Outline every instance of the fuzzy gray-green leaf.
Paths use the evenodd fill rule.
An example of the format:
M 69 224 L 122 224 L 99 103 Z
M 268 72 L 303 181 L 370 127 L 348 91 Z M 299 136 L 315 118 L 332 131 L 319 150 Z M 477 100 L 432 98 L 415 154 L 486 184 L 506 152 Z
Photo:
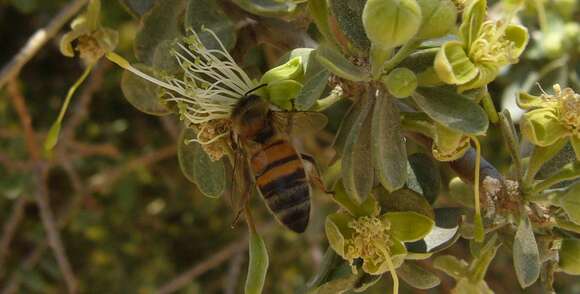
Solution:
M 413 262 L 414 261 L 407 261 L 400 266 L 397 270 L 398 276 L 404 281 L 411 286 L 417 289 L 425 290 L 430 289 L 439 285 L 440 284 L 440 280 L 436 275 Z
M 348 195 L 356 202 L 360 203 L 367 197 L 371 190 L 374 183 L 374 176 L 373 161 L 371 149 L 371 121 L 370 110 L 372 106 L 372 100 L 362 99 L 361 111 L 358 116 L 349 133 L 344 146 L 342 162 L 342 173 L 343 183 Z
M 341 30 L 350 40 L 356 47 L 365 51 L 370 48 L 370 42 L 366 35 L 363 25 L 362 18 L 362 13 L 367 0 L 359 0 L 355 1 L 349 0 L 329 0 L 332 11 Z
M 520 223 L 516 232 L 513 247 L 513 262 L 517 278 L 521 286 L 524 288 L 528 287 L 534 283 L 537 279 L 539 277 L 541 265 L 540 260 L 539 253 L 533 230 L 526 213 L 521 218 Z
M 267 249 L 261 236 L 255 232 L 252 231 L 249 242 L 249 259 L 248 272 L 245 284 L 245 294 L 258 294 L 262 293 L 269 264 L 269 259 Z
M 195 134 L 192 129 L 186 127 L 182 132 L 178 140 L 178 159 L 182 172 L 187 179 L 196 184 L 199 190 L 205 195 L 209 197 L 220 197 L 225 190 L 226 180 L 225 167 L 222 160 L 216 161 L 212 161 L 202 148 L 200 144 L 195 142 L 186 143 L 186 140 L 194 138 Z
M 161 97 L 162 89 L 158 86 L 135 75 L 128 71 L 124 71 L 121 80 L 121 88 L 125 97 L 129 103 L 142 112 L 153 115 L 165 115 L 169 113 L 169 111 L 166 106 L 162 103 Z M 154 70 L 150 67 L 143 64 L 136 64 L 135 67 L 144 72 L 151 75 L 154 75 Z
M 383 95 L 379 95 L 376 99 L 372 116 L 372 156 L 375 169 L 378 178 L 382 185 L 389 191 L 393 191 L 402 187 L 405 183 L 407 176 L 407 165 L 406 146 L 401 131 L 401 125 L 399 112 L 391 97 L 384 92 Z
M 209 49 L 220 49 L 219 45 L 215 39 L 207 32 L 201 29 L 204 28 L 209 29 L 215 33 L 223 44 L 225 48 L 229 50 L 235 45 L 236 39 L 234 24 L 222 10 L 217 1 L 195 0 L 189 0 L 187 5 L 184 24 L 186 29 L 191 28 L 198 33 L 201 41 Z
M 324 46 L 320 46 L 317 50 L 316 57 L 320 63 L 330 71 L 336 75 L 342 78 L 356 82 L 365 81 L 369 80 L 370 76 L 368 72 L 367 72 L 361 68 L 356 66 L 351 63 L 340 53 L 328 47 Z
M 483 109 L 477 104 L 468 98 L 449 89 L 439 88 L 418 88 L 413 97 L 414 100 L 421 109 L 434 120 L 449 128 L 466 134 L 479 135 L 485 133 L 489 125 L 487 115 Z
M 183 31 L 181 25 L 183 18 L 183 12 L 185 8 L 185 0 L 165 0 L 163 1 L 156 1 L 154 5 L 148 12 L 143 15 L 140 29 L 135 38 L 134 45 L 136 55 L 139 61 L 148 64 L 152 64 L 155 50 L 159 43 L 165 40 L 173 39 L 182 35 Z

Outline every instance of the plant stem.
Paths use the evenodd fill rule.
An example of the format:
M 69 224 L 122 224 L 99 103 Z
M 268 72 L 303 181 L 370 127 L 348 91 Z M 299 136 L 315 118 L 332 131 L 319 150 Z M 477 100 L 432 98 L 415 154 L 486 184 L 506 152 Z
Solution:
M 474 232 L 475 240 L 478 242 L 482 242 L 484 238 L 484 232 L 483 223 L 481 215 L 480 206 L 479 188 L 480 184 L 479 182 L 480 176 L 481 149 L 480 143 L 476 137 L 472 135 L 471 139 L 474 143 L 476 150 L 476 159 L 475 166 L 474 189 L 474 202 L 475 200 L 474 207 L 475 211 L 474 222 L 475 227 Z
M 404 44 L 396 53 L 396 54 L 383 65 L 383 72 L 389 73 L 388 72 L 395 67 L 407 57 L 421 44 L 421 41 L 417 40 L 410 40 L 410 41 Z

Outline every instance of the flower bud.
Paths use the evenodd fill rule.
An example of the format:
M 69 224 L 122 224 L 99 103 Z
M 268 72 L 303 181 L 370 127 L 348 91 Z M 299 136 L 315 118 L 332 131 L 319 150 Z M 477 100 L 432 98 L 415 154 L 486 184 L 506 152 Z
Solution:
M 417 32 L 421 24 L 421 10 L 416 0 L 368 0 L 364 8 L 362 16 L 363 18 L 363 25 L 367 36 L 374 46 L 385 50 L 402 45 L 410 40 Z
M 392 71 L 386 76 L 382 78 L 382 82 L 387 88 L 390 94 L 397 98 L 404 98 L 409 96 L 414 93 L 414 92 L 417 87 L 417 78 L 413 71 L 406 68 L 397 68 Z
M 521 121 L 520 126 L 523 136 L 535 145 L 541 146 L 543 147 L 551 145 L 567 135 L 567 131 L 560 123 L 554 109 L 550 108 L 539 108 L 524 114 Z
M 559 253 L 560 257 L 559 262 L 559 268 L 563 271 L 568 274 L 575 275 L 580 275 L 580 239 L 564 239 L 562 243 Z
M 300 57 L 294 57 L 287 62 L 283 64 L 269 70 L 263 75 L 260 81 L 263 84 L 267 84 L 278 81 L 285 80 L 295 80 L 301 83 L 303 76 L 303 68 L 302 61 Z

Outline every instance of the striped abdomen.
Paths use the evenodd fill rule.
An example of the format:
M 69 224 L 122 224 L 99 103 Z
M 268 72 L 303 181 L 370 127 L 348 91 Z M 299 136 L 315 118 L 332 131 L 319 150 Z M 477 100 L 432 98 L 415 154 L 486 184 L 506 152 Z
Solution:
M 278 220 L 290 229 L 299 233 L 304 232 L 308 224 L 310 212 L 310 189 L 303 163 L 300 157 L 288 140 L 273 135 L 265 141 L 261 148 L 253 151 L 250 160 L 250 164 L 254 174 L 256 183 L 268 207 Z

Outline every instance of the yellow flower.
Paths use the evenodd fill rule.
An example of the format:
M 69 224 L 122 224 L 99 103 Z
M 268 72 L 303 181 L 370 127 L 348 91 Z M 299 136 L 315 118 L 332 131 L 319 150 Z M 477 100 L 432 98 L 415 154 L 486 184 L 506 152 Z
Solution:
M 561 89 L 560 85 L 557 84 L 553 86 L 554 94 L 552 95 L 545 93 L 539 96 L 535 96 L 524 93 L 520 93 L 517 101 L 519 106 L 524 109 L 531 110 L 524 114 L 521 124 L 522 133 L 529 141 L 536 145 L 543 147 L 549 146 L 561 140 L 570 139 L 578 160 L 580 160 L 580 95 L 576 93 L 570 88 Z

